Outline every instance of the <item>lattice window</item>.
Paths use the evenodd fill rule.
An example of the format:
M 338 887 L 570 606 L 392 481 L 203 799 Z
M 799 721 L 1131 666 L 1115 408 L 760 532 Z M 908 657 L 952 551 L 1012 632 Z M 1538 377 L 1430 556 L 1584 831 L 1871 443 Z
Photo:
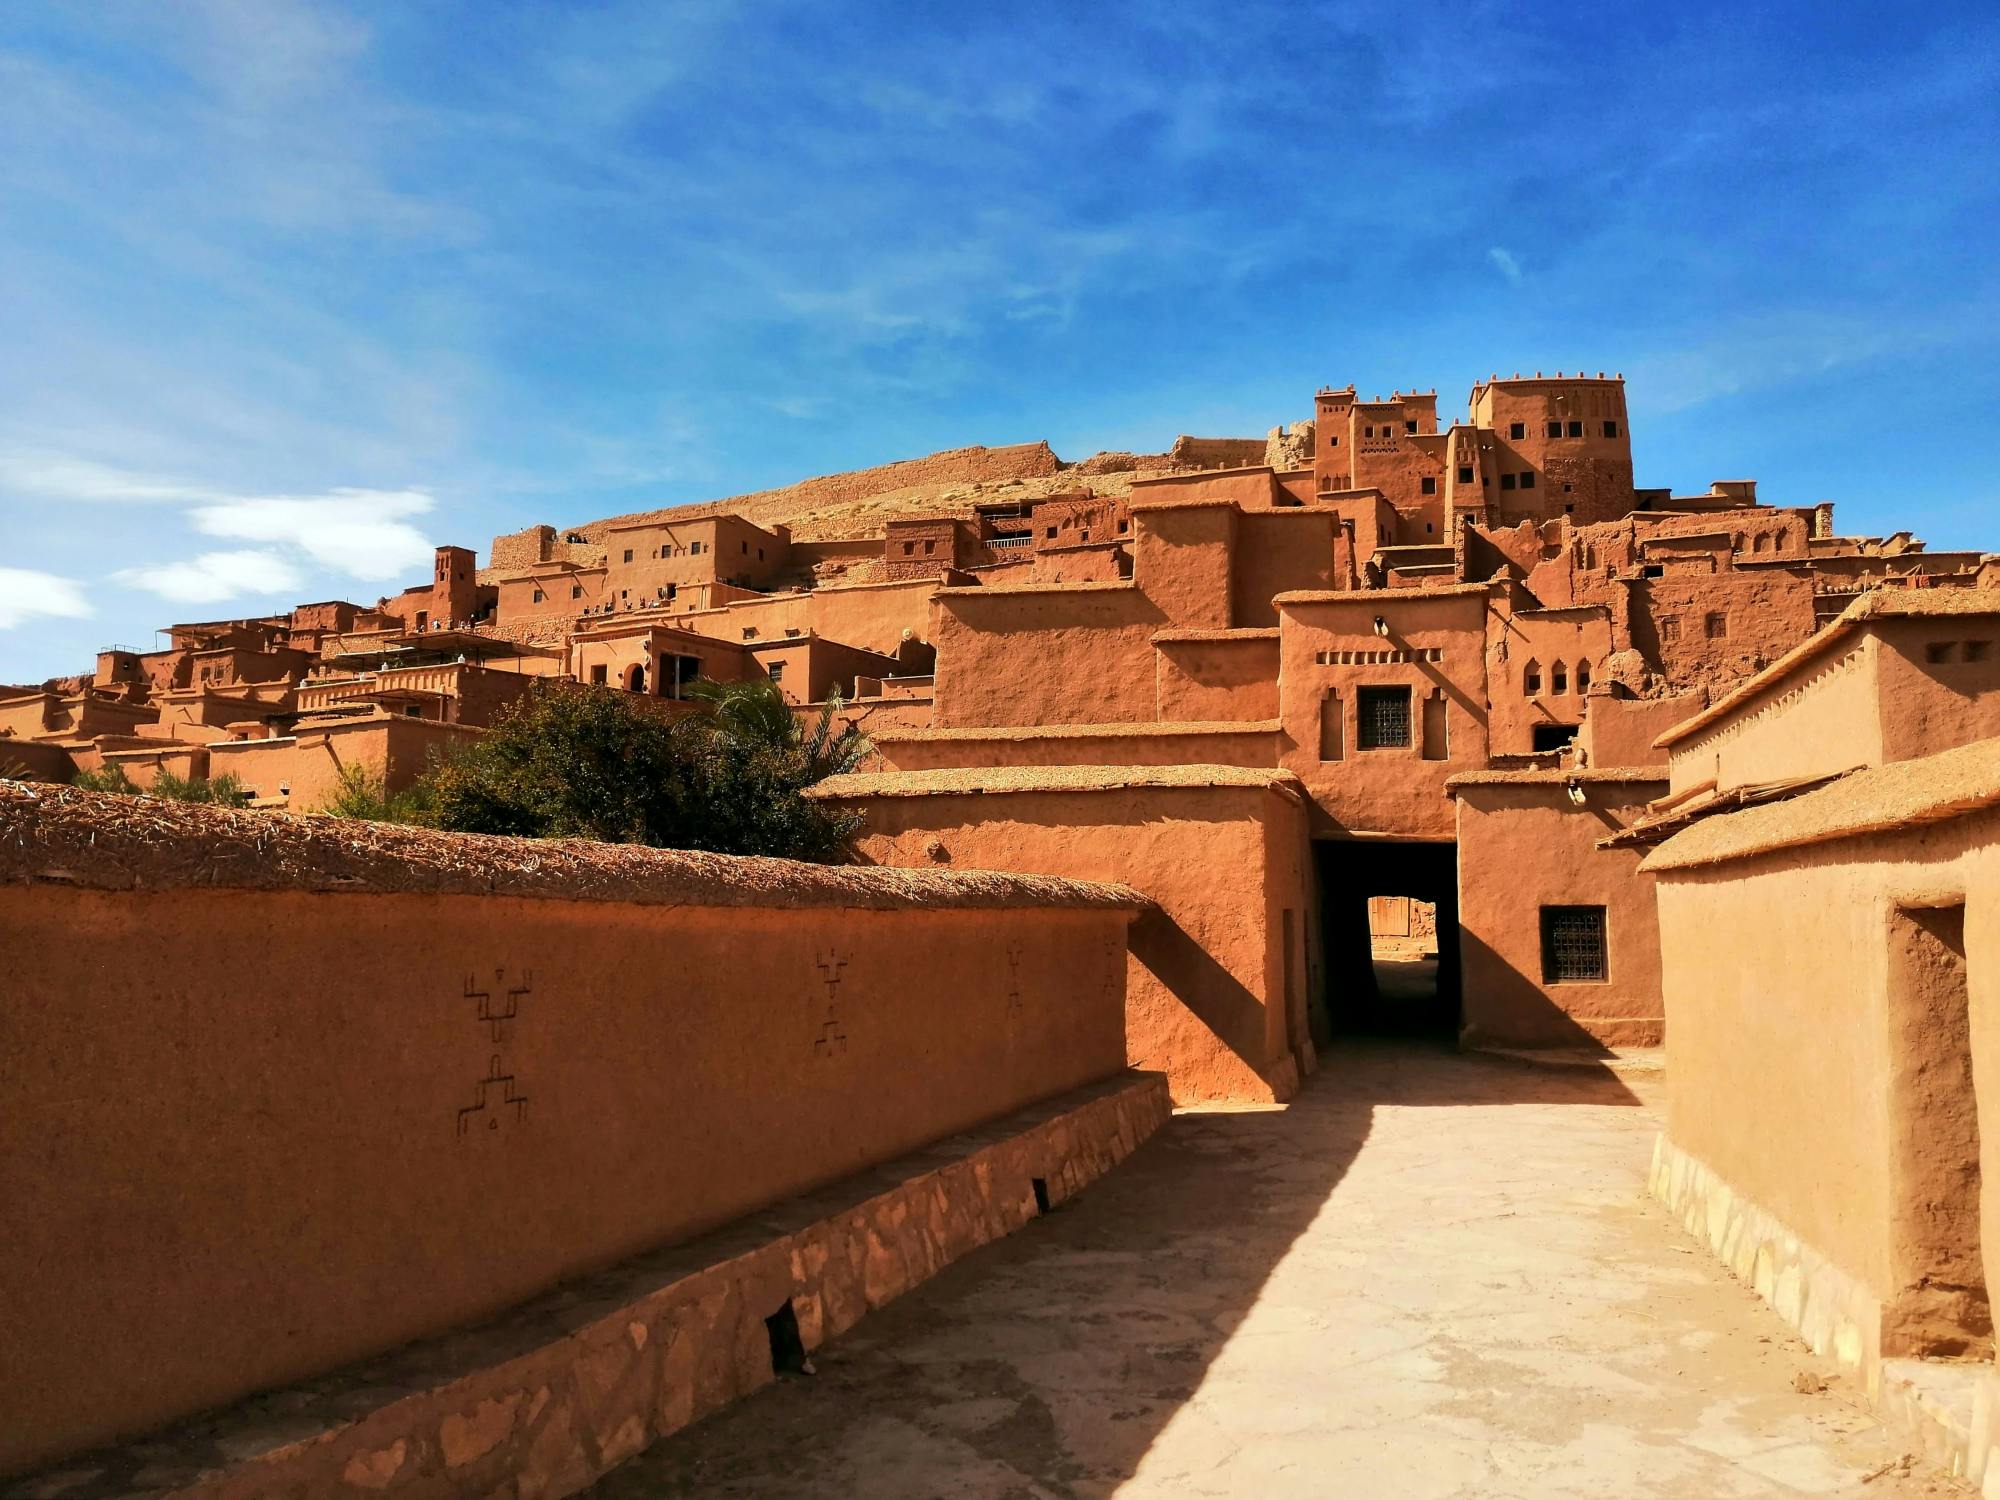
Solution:
M 1412 743 L 1411 720 L 1411 693 L 1408 687 L 1363 687 L 1357 693 L 1358 739 L 1359 749 L 1408 748 Z
M 1544 977 L 1546 982 L 1602 982 L 1608 979 L 1606 932 L 1606 909 L 1601 906 L 1550 906 L 1541 908 Z

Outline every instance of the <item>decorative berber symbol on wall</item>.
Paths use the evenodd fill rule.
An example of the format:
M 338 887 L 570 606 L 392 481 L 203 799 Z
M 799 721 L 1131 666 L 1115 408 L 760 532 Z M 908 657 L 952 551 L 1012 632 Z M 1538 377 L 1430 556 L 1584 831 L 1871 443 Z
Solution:
M 503 1119 L 510 1118 L 517 1123 L 525 1119 L 527 1097 L 516 1092 L 514 1075 L 502 1071 L 502 1058 L 496 1053 L 490 1057 L 487 1075 L 476 1083 L 476 1102 L 457 1111 L 457 1135 L 464 1136 L 481 1117 L 487 1130 L 498 1130 Z
M 519 1017 L 520 1001 L 532 992 L 532 971 L 524 972 L 519 986 L 506 986 L 505 969 L 494 970 L 494 981 L 491 989 L 475 989 L 476 976 L 466 975 L 464 991 L 465 998 L 477 1001 L 477 1020 L 490 1026 L 490 1040 L 496 1044 L 508 1040 L 507 1025 Z
M 474 1102 L 456 1110 L 456 1134 L 463 1138 L 482 1122 L 485 1130 L 498 1131 L 504 1119 L 517 1124 L 525 1120 L 527 1096 L 518 1089 L 516 1074 L 506 1065 L 502 1052 L 490 1050 L 486 1074 L 474 1083 Z M 509 985 L 505 968 L 495 968 L 491 985 L 481 987 L 477 974 L 466 975 L 462 998 L 476 1003 L 472 1019 L 485 1030 L 487 1044 L 498 1049 L 513 1040 L 514 1025 L 521 1017 L 522 1002 L 533 990 L 532 971 L 523 971 L 518 983 Z
M 848 961 L 833 948 L 815 962 L 825 989 L 823 1016 L 812 1042 L 812 1053 L 817 1058 L 826 1058 L 845 1051 L 847 1040 L 839 1008 L 839 987 L 843 970 Z

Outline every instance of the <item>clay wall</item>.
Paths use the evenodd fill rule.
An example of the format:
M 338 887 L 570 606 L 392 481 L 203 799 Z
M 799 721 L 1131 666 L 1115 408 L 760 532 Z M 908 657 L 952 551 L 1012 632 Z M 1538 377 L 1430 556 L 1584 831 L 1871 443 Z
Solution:
M 34 692 L 17 697 L 0 700 L 0 739 L 29 740 L 62 730 L 67 721 L 67 716 L 60 698 L 53 694 Z
M 1351 422 L 1356 393 L 1353 385 L 1342 390 L 1322 389 L 1316 394 L 1314 423 L 1316 436 L 1314 458 L 1315 491 L 1323 492 L 1353 489 L 1353 451 Z
M 494 569 L 523 569 L 538 563 L 554 560 L 557 555 L 557 535 L 553 527 L 542 524 L 530 526 L 516 533 L 498 535 L 493 538 L 489 554 L 489 566 Z
M 1322 590 L 1337 586 L 1333 577 L 1333 538 L 1339 517 L 1322 508 L 1243 513 L 1236 523 L 1231 564 L 1229 625 L 1239 628 L 1275 628 L 1279 620 L 1272 599 L 1279 593 L 1301 590 Z
M 1474 387 L 1470 405 L 1473 424 L 1491 434 L 1496 459 L 1493 485 L 1487 496 L 1498 524 L 1569 514 L 1579 525 L 1615 519 L 1633 510 L 1634 496 L 1630 435 L 1622 380 L 1599 378 L 1497 380 Z M 1535 476 L 1533 488 L 1520 487 L 1522 472 Z
M 427 703 L 421 715 L 484 728 L 520 697 L 534 678 L 531 674 L 459 663 L 442 663 L 426 666 L 393 668 L 365 675 L 307 679 L 298 686 L 295 703 L 298 712 L 309 713 L 344 703 L 363 701 L 381 692 L 422 694 L 440 700 L 435 707 Z
M 1304 594 L 1281 596 L 1280 684 L 1282 732 L 1280 765 L 1301 777 L 1314 802 L 1316 833 L 1340 830 L 1438 838 L 1450 838 L 1454 824 L 1444 785 L 1449 776 L 1485 767 L 1488 752 L 1485 668 L 1487 590 L 1463 585 L 1440 591 L 1397 590 L 1351 595 Z M 1408 744 L 1390 748 L 1362 748 L 1360 715 L 1363 690 L 1407 693 Z M 1388 635 L 1376 635 L 1372 621 L 1380 615 Z
M 1220 500 L 1135 505 L 1134 578 L 1167 623 L 1186 629 L 1218 629 L 1234 626 L 1232 584 L 1238 528 L 1242 513 L 1234 501 Z
M 1666 792 L 1665 777 L 1613 780 L 1600 773 L 1495 772 L 1455 783 L 1459 879 L 1459 951 L 1463 978 L 1462 1043 L 1477 1046 L 1544 1048 L 1659 1045 L 1663 1031 L 1660 942 L 1651 879 L 1637 873 L 1644 849 L 1599 850 L 1596 845 L 1643 815 L 1646 803 Z M 1549 970 L 1544 955 L 1543 908 L 1603 908 L 1606 966 L 1604 980 L 1559 980 Z M 1567 793 L 1572 782 L 1580 787 L 1586 801 L 1579 807 Z
M 1491 754 L 1520 754 L 1550 747 L 1534 743 L 1536 731 L 1579 726 L 1583 721 L 1587 693 L 1593 682 L 1602 680 L 1613 647 L 1608 613 L 1601 608 L 1575 607 L 1559 609 L 1496 609 L 1489 612 L 1487 678 L 1489 704 L 1488 738 Z
M 1356 403 L 1349 425 L 1353 455 L 1351 485 L 1355 488 L 1378 488 L 1401 517 L 1400 535 L 1407 541 L 1438 540 L 1444 536 L 1444 471 L 1449 440 L 1437 434 L 1435 393 L 1397 397 L 1391 401 Z
M 886 729 L 874 738 L 884 769 L 908 771 L 1015 766 L 1124 766 L 1211 765 L 1271 769 L 1277 765 L 1277 728 L 1275 722 L 1251 723 L 1170 723 L 976 729 Z
M 1225 469 L 1260 464 L 1264 461 L 1268 445 L 1266 438 L 1207 438 L 1179 435 L 1166 456 L 1168 465 L 1179 468 L 1202 469 Z
M 966 554 L 963 524 L 950 518 L 922 518 L 905 520 L 892 520 L 886 524 L 883 548 L 884 571 L 889 579 L 938 578 L 949 568 L 966 566 L 971 560 Z
M 206 775 L 234 774 L 251 798 L 303 812 L 324 809 L 340 791 L 342 771 L 357 765 L 383 775 L 389 793 L 402 791 L 426 769 L 432 757 L 477 737 L 478 731 L 467 726 L 395 714 L 338 722 L 301 724 L 292 735 L 261 739 L 212 741 L 205 747 Z M 150 783 L 133 776 L 142 786 Z
M 1710 823 L 1774 828 L 1834 787 L 1791 805 L 1712 819 L 1662 846 L 1655 856 L 1668 1023 L 1668 1139 L 1864 1288 L 1875 1315 L 1860 1331 L 1865 1348 L 1840 1350 L 1844 1362 L 1867 1364 L 1878 1353 L 1982 1353 L 1990 1341 L 1954 1342 L 1951 1326 L 1962 1313 L 1990 1328 L 1985 1289 L 2000 1272 L 2000 1216 L 1989 1188 L 1982 1216 L 1978 1180 L 2000 1177 L 2000 1132 L 1987 1105 L 2000 1094 L 2000 824 L 1989 804 L 1986 810 L 1916 827 L 1762 851 L 1752 838 L 1702 864 L 1682 842 L 1713 833 Z M 1910 944 L 1947 928 L 1957 951 L 1917 963 Z M 1923 979 L 1950 979 L 1955 964 L 1957 994 L 1924 991 Z M 1944 1238 L 1922 1259 L 1911 1226 Z
M 615 596 L 607 593 L 607 572 L 602 568 L 577 568 L 566 566 L 546 566 L 533 569 L 519 576 L 503 578 L 496 586 L 498 621 L 510 625 L 538 619 L 565 620 L 583 614 L 600 612 Z
M 2000 734 L 2000 611 L 1987 615 L 1971 614 L 1883 621 L 1869 632 L 1875 637 L 1874 678 L 1879 692 L 1883 759 L 1906 760 Z
M 642 692 L 655 698 L 676 696 L 675 672 L 682 688 L 699 677 L 720 682 L 745 680 L 761 670 L 742 645 L 718 641 L 663 623 L 657 626 L 608 627 L 603 633 L 580 635 L 574 639 L 570 654 L 570 674 L 582 683 Z M 675 666 L 675 658 L 696 662 L 693 668 Z
M 1007 587 L 1011 575 L 1024 582 L 1040 585 L 1064 583 L 1114 583 L 1131 579 L 1134 575 L 1134 563 L 1128 542 L 1114 540 L 1062 546 L 1045 545 L 1034 552 L 1031 565 L 1021 570 L 993 570 L 982 575 L 982 582 L 989 587 Z
M 1669 756 L 1654 740 L 1707 705 L 1706 694 L 1696 693 L 1652 699 L 1636 699 L 1619 696 L 1603 685 L 1595 686 L 1585 702 L 1585 718 L 1576 738 L 1577 764 L 1587 767 L 1610 767 L 1667 766 Z
M 23 1467 L 482 1319 L 551 1287 L 1121 1070 L 1128 894 L 1010 878 L 845 870 L 627 848 L 576 848 L 194 809 L 147 807 L 145 836 L 130 833 L 129 803 L 43 788 L 39 802 L 0 789 L 0 923 L 14 995 L 0 1075 L 9 1104 L 0 1179 L 10 1230 L 0 1245 L 0 1375 L 9 1391 L 0 1470 Z
M 857 678 L 881 675 L 894 669 L 895 660 L 812 635 L 760 643 L 750 649 L 756 668 L 775 679 L 785 697 L 796 704 L 818 703 L 836 691 L 845 699 L 854 697 Z
M 1163 721 L 1212 722 L 1273 720 L 1278 714 L 1279 631 L 1275 628 L 1226 631 L 1161 632 L 1152 637 L 1156 650 L 1156 717 Z
M 1153 634 L 1168 623 L 1160 607 L 1133 585 L 1068 585 L 1045 589 L 950 589 L 937 592 L 931 638 L 938 651 L 934 689 L 935 724 L 944 728 L 1026 724 L 1085 724 L 1152 720 L 1156 714 Z
M 56 743 L 37 742 L 0 736 L 0 778 L 66 783 L 72 780 L 78 768 L 69 749 Z
M 719 612 L 676 617 L 674 625 L 727 641 L 751 641 L 783 635 L 787 630 L 810 631 L 829 639 L 889 655 L 906 655 L 910 644 L 931 640 L 931 599 L 937 588 L 937 580 L 923 579 L 775 594 L 733 603 Z
M 1748 570 L 1685 577 L 1644 579 L 1630 584 L 1632 645 L 1661 666 L 1666 682 L 1677 688 L 1707 687 L 1719 691 L 1737 684 L 1804 641 L 1817 628 L 1812 575 L 1806 568 Z
M 1176 1099 L 1285 1099 L 1297 1088 L 1305 1015 L 1303 947 L 1292 956 L 1296 993 L 1286 999 L 1283 910 L 1293 910 L 1293 943 L 1302 945 L 1310 903 L 1302 806 L 1275 774 L 1210 767 L 1164 768 L 1154 772 L 1125 766 L 1022 771 L 948 771 L 834 778 L 815 793 L 866 813 L 862 858 L 881 865 L 999 869 L 1117 881 L 1145 892 L 1158 906 L 1134 924 L 1126 986 L 1128 1056 L 1134 1066 L 1166 1071 Z

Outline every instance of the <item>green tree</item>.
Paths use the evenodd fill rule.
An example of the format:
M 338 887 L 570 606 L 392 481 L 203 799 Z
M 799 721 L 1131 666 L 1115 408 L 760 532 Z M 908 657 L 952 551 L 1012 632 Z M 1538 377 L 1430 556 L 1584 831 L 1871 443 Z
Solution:
M 780 751 L 792 750 L 802 757 L 807 784 L 853 771 L 870 752 L 870 743 L 853 723 L 834 728 L 843 701 L 837 691 L 823 704 L 811 730 L 806 730 L 778 685 L 766 676 L 744 681 L 720 683 L 704 679 L 692 685 L 688 696 L 700 702 L 718 730 L 736 740 Z
M 554 681 L 537 684 L 481 739 L 432 765 L 418 784 L 421 821 L 450 830 L 546 837 L 576 837 L 723 852 L 828 861 L 843 857 L 859 827 L 859 817 L 835 812 L 801 795 L 837 758 L 831 747 L 847 738 L 826 733 L 815 750 L 795 728 L 783 734 L 765 704 L 748 698 L 730 715 L 709 706 L 701 713 L 670 721 L 646 700 L 611 689 Z

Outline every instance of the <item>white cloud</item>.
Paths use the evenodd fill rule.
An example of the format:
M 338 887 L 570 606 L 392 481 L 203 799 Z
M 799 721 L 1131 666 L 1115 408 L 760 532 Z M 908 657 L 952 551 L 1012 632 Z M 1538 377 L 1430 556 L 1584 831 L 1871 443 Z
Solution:
M 121 570 L 112 575 L 115 581 L 140 587 L 175 602 L 201 604 L 219 602 L 243 596 L 280 595 L 296 589 L 303 580 L 297 570 L 279 553 L 261 548 L 203 554 L 191 560 Z
M 186 502 L 212 498 L 213 492 L 58 452 L 9 446 L 0 448 L 0 493 L 14 491 L 47 499 L 121 503 L 146 502 Z
M 1495 266 L 1510 283 L 1519 284 L 1523 276 L 1522 269 L 1516 256 L 1508 250 L 1502 247 L 1494 246 L 1487 251 L 1489 258 Z
M 86 618 L 95 612 L 75 580 L 35 570 L 0 567 L 0 629 L 11 628 L 33 617 Z
M 428 569 L 434 547 L 408 520 L 432 510 L 433 498 L 423 491 L 339 488 L 322 495 L 247 497 L 198 506 L 190 513 L 196 529 L 210 536 L 295 547 L 323 567 L 363 580 L 397 580 L 414 569 Z

